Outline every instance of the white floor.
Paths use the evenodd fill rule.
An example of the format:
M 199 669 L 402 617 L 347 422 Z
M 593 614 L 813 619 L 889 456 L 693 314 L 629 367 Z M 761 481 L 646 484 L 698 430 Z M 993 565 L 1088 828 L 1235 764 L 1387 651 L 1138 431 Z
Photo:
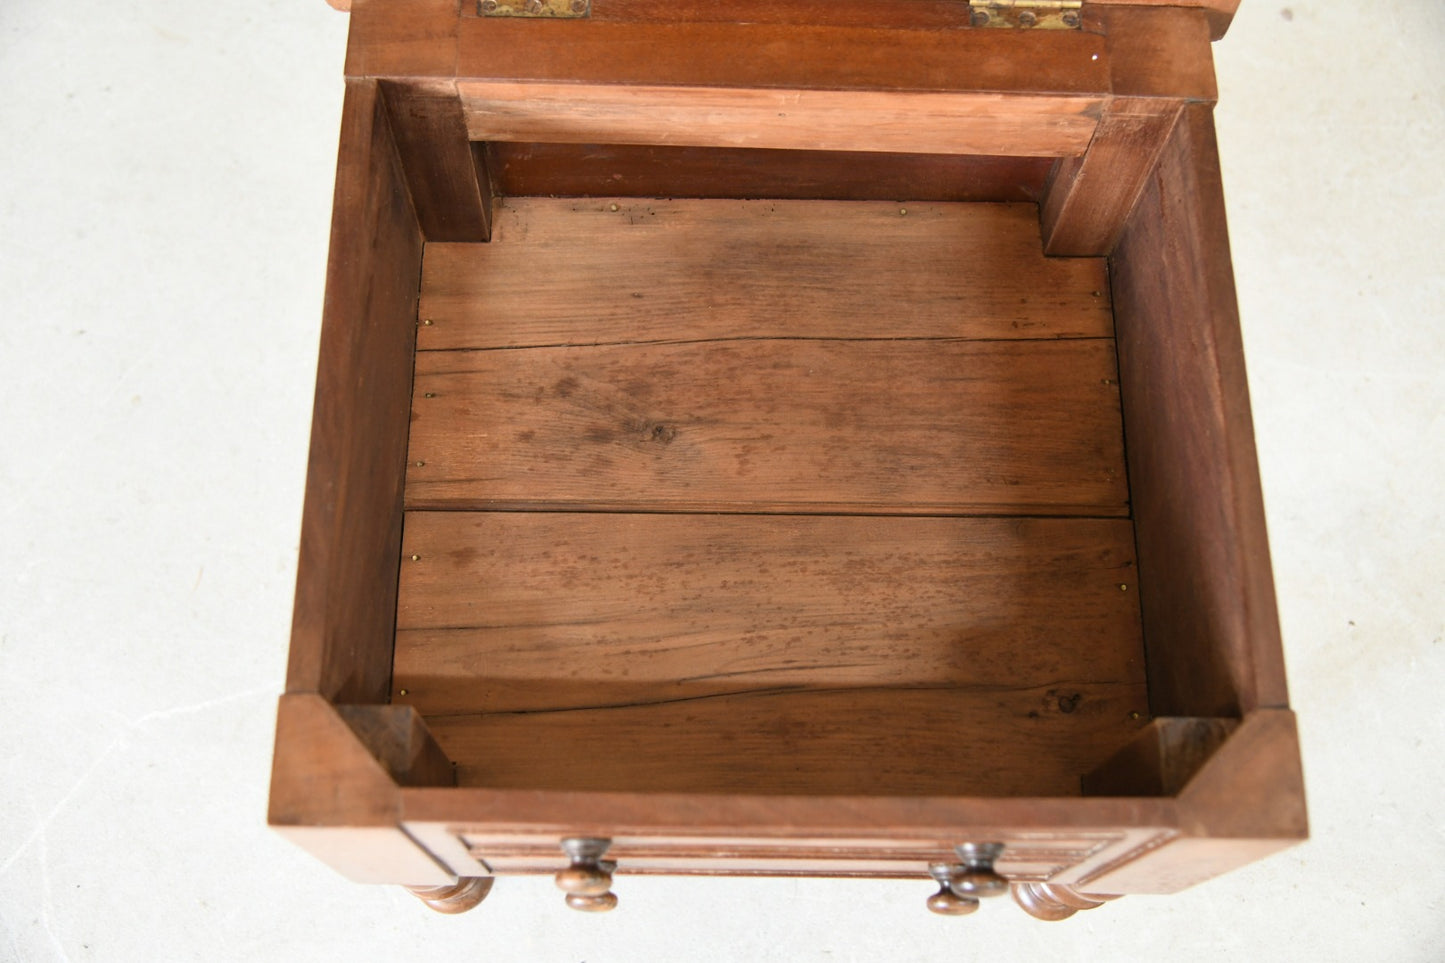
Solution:
M 624 879 L 621 910 L 599 918 L 566 911 L 548 880 L 504 880 L 481 910 L 456 918 L 437 916 L 397 889 L 353 886 L 264 828 L 274 703 L 283 681 L 326 249 L 346 19 L 317 0 L 0 2 L 0 748 L 0 958 L 20 960 L 781 960 L 1445 960 L 1445 524 L 1445 185 L 1445 6 L 1425 0 L 1248 0 L 1218 53 L 1220 129 L 1256 422 L 1294 704 L 1301 720 L 1314 841 L 1176 898 L 1132 897 L 1060 924 L 1043 924 L 1002 903 L 964 921 L 930 917 L 919 883 Z

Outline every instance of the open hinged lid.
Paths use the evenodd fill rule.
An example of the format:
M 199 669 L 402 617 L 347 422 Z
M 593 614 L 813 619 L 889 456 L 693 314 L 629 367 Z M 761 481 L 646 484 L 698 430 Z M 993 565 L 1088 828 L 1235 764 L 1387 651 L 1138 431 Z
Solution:
M 1167 6 L 1205 10 L 1217 38 L 1226 31 L 1240 0 L 966 0 L 943 0 L 906 0 L 920 20 L 943 17 L 952 19 L 967 16 L 973 26 L 1012 26 L 1054 28 L 1078 28 L 1082 8 L 1106 6 Z M 594 3 L 601 17 L 618 15 L 627 19 L 674 19 L 667 12 L 695 5 L 680 1 L 670 3 L 653 0 L 484 0 L 475 0 L 478 15 L 544 18 L 584 18 L 592 16 Z M 735 16 L 739 20 L 756 20 L 759 14 L 756 3 L 712 5 L 711 16 L 705 16 L 700 4 L 694 12 L 696 19 L 722 19 Z M 331 7 L 344 12 L 352 10 L 353 0 L 326 0 Z M 811 22 L 805 14 L 795 13 L 793 20 Z M 472 0 L 461 0 L 462 6 L 468 6 Z M 824 13 L 819 20 L 832 19 Z M 866 6 L 876 11 L 877 3 Z
M 459 146 L 450 156 L 417 157 L 414 169 L 438 168 L 422 190 L 460 191 L 449 211 L 477 205 L 469 167 L 480 164 L 482 179 L 496 176 L 498 145 L 596 145 L 671 151 L 683 148 L 821 152 L 858 157 L 1032 158 L 1052 166 L 1027 198 L 1041 203 L 1047 254 L 1092 255 L 1108 253 L 1174 121 L 1189 104 L 1212 104 L 1216 97 L 1210 42 L 1226 25 L 1238 0 L 1121 3 L 1112 0 L 829 0 L 709 2 L 705 0 L 350 0 L 352 20 L 345 73 L 354 80 L 375 79 L 384 85 L 403 153 L 441 138 Z M 470 239 L 434 223 L 426 236 L 437 241 Z M 466 144 L 493 145 L 474 156 Z M 488 221 L 482 210 L 468 224 Z
M 1081 29 L 1085 8 L 1107 6 L 1163 6 L 1201 9 L 1208 18 L 1214 39 L 1224 36 L 1240 0 L 965 0 L 906 0 L 906 16 L 917 17 L 920 24 L 935 20 L 939 22 L 967 22 L 970 26 Z M 592 17 L 594 2 L 599 17 L 626 19 L 734 19 L 752 21 L 769 16 L 758 2 L 709 5 L 663 0 L 459 0 L 464 8 L 475 3 L 478 16 L 576 19 Z M 829 22 L 839 16 L 838 3 L 828 2 L 829 10 L 819 9 L 816 19 L 791 3 L 789 22 Z M 863 22 L 879 8 L 877 3 L 854 3 L 853 15 Z M 330 6 L 343 12 L 350 11 L 354 0 L 326 0 Z M 675 11 L 695 7 L 690 16 Z M 846 11 L 841 16 L 851 19 Z

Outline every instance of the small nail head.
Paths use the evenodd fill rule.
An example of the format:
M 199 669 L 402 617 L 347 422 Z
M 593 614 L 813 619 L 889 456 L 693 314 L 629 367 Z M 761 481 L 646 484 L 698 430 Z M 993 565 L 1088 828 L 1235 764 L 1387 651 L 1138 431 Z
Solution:
M 1095 54 L 1091 55 L 1091 60 L 1093 61 L 1097 61 L 1099 60 L 1099 56 L 1096 52 Z
M 425 319 L 421 322 L 423 326 L 430 326 L 433 324 L 433 320 L 429 319 Z
M 1141 713 L 1137 711 L 1131 711 L 1129 714 L 1129 718 L 1132 720 L 1139 720 L 1141 717 Z
M 408 695 L 409 690 L 405 688 L 399 689 L 399 696 L 404 696 Z
M 1120 583 L 1118 587 L 1120 591 L 1127 591 L 1129 586 L 1125 583 Z
M 906 208 L 900 208 L 899 212 L 900 216 L 906 216 L 908 212 Z
M 619 205 L 615 203 L 609 205 L 609 211 L 615 212 L 619 211 Z
M 429 399 L 435 397 L 434 393 L 430 392 L 425 392 L 424 397 Z
M 415 466 L 419 468 L 425 466 L 425 462 L 420 460 L 415 462 Z
M 420 556 L 417 554 L 412 554 L 410 557 L 411 560 L 415 562 L 420 560 Z

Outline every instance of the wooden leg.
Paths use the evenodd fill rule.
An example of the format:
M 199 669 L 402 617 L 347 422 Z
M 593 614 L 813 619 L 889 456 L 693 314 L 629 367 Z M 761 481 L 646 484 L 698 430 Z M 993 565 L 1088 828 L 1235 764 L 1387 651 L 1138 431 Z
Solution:
M 1111 254 L 1181 111 L 1182 100 L 1146 97 L 1119 97 L 1111 100 L 1084 155 L 1059 160 L 1051 173 L 1040 208 L 1045 253 L 1054 256 L 1101 256 Z
M 494 883 L 494 877 L 461 877 L 451 884 L 439 886 L 410 886 L 405 888 L 434 911 L 446 914 L 458 914 L 473 909 L 484 900 L 489 893 Z
M 1033 917 L 1047 921 L 1059 921 L 1070 917 L 1080 910 L 1093 909 L 1118 896 L 1082 894 L 1068 885 L 1030 882 L 1012 884 L 1012 894 L 1016 903 Z

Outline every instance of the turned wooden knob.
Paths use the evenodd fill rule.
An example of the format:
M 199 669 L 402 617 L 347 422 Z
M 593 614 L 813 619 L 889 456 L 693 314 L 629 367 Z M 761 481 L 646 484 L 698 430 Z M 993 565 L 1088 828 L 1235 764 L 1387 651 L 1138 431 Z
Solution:
M 980 904 L 978 900 L 956 896 L 948 887 L 944 886 L 937 892 L 928 897 L 926 904 L 928 909 L 935 914 L 947 916 L 961 916 L 968 915 L 976 911 Z
M 929 871 L 931 876 L 940 883 L 940 889 L 926 900 L 926 907 L 935 914 L 949 916 L 963 916 L 975 912 L 980 905 L 977 899 L 957 895 L 951 888 L 951 881 L 954 875 L 964 868 L 944 863 L 930 864 Z
M 610 891 L 597 895 L 568 894 L 565 898 L 566 905 L 573 909 L 585 912 L 607 912 L 615 908 L 618 903 L 618 897 Z
M 615 908 L 618 902 L 616 895 L 610 892 L 614 863 L 602 861 L 611 840 L 579 837 L 562 840 L 561 846 L 570 858 L 570 865 L 556 874 L 555 883 L 566 894 L 565 901 L 570 908 L 587 912 L 605 912 Z
M 963 898 L 990 898 L 1002 895 L 1010 890 L 1008 881 L 994 870 L 993 863 L 1003 853 L 1004 845 L 999 843 L 965 843 L 956 847 L 956 851 L 963 864 L 962 870 L 951 875 L 949 886 L 954 893 Z
M 555 881 L 558 888 L 570 895 L 591 897 L 606 894 L 611 889 L 612 875 L 595 865 L 573 865 L 556 873 Z
M 961 896 L 973 898 L 989 898 L 1002 895 L 1008 891 L 1009 885 L 1007 880 L 992 870 L 967 868 L 953 877 L 950 884 L 952 891 Z

